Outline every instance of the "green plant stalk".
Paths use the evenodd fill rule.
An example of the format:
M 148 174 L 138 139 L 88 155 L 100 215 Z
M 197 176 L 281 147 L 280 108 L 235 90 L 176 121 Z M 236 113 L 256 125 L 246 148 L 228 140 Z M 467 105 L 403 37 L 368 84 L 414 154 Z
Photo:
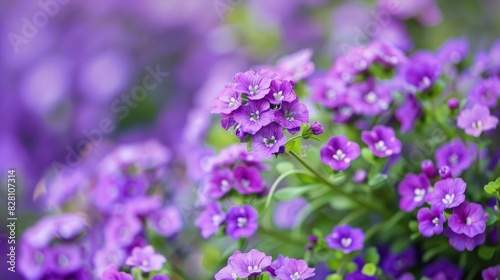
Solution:
M 291 244 L 302 247 L 306 244 L 303 240 L 296 239 L 290 236 L 291 235 L 284 234 L 280 232 L 277 232 L 271 229 L 266 229 L 262 227 L 259 227 L 258 232 L 259 234 L 264 235 L 273 239 L 274 239 L 283 243 Z
M 275 181 L 271 187 L 265 203 L 265 208 L 268 208 L 270 204 L 272 198 L 276 189 L 280 182 L 286 178 L 286 177 L 291 175 L 296 174 L 310 175 L 309 173 L 302 170 L 289 170 L 280 175 Z
M 399 222 L 406 214 L 405 212 L 399 211 L 388 220 L 383 223 L 380 223 L 375 226 L 374 226 L 367 231 L 365 235 L 365 242 L 375 235 L 381 228 L 391 228 Z
M 392 216 L 387 211 L 367 201 L 363 201 L 351 194 L 339 188 L 321 175 L 313 168 L 302 159 L 298 154 L 293 151 L 289 151 L 290 155 L 292 156 L 308 170 L 321 181 L 337 192 L 354 202 L 360 206 L 377 212 L 381 214 L 386 217 Z

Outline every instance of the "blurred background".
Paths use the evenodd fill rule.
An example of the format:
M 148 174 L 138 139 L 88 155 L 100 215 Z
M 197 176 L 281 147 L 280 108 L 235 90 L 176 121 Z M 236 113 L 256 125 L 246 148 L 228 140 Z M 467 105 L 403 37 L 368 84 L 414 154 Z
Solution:
M 180 193 L 178 199 L 188 205 L 192 201 L 184 200 L 197 176 L 197 168 L 204 155 L 213 153 L 209 146 L 217 148 L 226 143 L 217 138 L 218 129 L 207 131 L 211 124 L 219 121 L 210 115 L 210 103 L 235 73 L 260 64 L 271 64 L 284 55 L 308 48 L 314 51 L 313 60 L 319 73 L 330 65 L 334 57 L 350 46 L 356 46 L 373 39 L 389 41 L 408 52 L 421 48 L 434 50 L 451 37 L 468 37 L 472 51 L 488 50 L 492 42 L 500 36 L 500 1 L 408 0 L 327 1 L 323 0 L 153 0 L 135 1 L 19 0 L 0 3 L 0 31 L 2 35 L 0 46 L 0 141 L 1 197 L 6 198 L 6 177 L 8 169 L 15 168 L 17 173 L 17 199 L 18 235 L 51 208 L 50 189 L 45 179 L 62 170 L 78 170 L 87 168 L 118 144 L 156 139 L 170 150 L 172 159 L 170 164 L 171 182 Z M 397 13 L 380 13 L 382 8 L 390 6 L 395 1 L 403 6 Z M 0 219 L 5 220 L 6 210 L 2 206 Z M 6 270 L 3 252 L 1 276 Z M 7 230 L 1 226 L 0 235 L 6 236 Z M 0 248 L 8 245 L 2 237 Z

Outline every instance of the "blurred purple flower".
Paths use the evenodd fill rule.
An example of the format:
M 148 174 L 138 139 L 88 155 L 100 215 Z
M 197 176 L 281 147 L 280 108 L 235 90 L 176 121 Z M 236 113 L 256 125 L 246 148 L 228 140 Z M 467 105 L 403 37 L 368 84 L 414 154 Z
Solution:
M 149 245 L 142 248 L 136 247 L 132 250 L 132 254 L 126 260 L 126 265 L 139 268 L 141 271 L 145 272 L 156 271 L 161 269 L 166 261 L 166 259 L 162 254 L 157 254 L 152 246 Z
M 236 183 L 235 186 L 236 190 L 241 194 L 245 195 L 255 193 L 259 193 L 263 191 L 265 182 L 262 178 L 258 169 L 254 167 L 237 166 L 234 170 L 234 178 Z
M 153 230 L 154 230 L 159 234 L 166 237 L 171 237 L 180 232 L 184 224 L 180 213 L 177 207 L 173 206 L 169 206 L 158 210 L 150 214 L 147 219 Z
M 493 280 L 500 279 L 500 265 L 495 265 L 497 266 L 492 266 L 487 268 L 482 271 L 482 276 L 484 280 Z
M 133 280 L 133 276 L 127 273 L 118 271 L 116 265 L 112 264 L 110 264 L 106 269 L 103 274 L 102 277 L 103 280 Z
M 498 123 L 498 118 L 494 116 L 490 115 L 488 107 L 481 105 L 476 105 L 471 109 L 465 109 L 461 111 L 457 118 L 457 123 L 458 127 L 464 129 L 466 134 L 476 137 L 480 136 L 482 132 L 490 130 L 495 129 Z
M 364 143 L 368 145 L 373 154 L 378 157 L 386 157 L 399 154 L 401 151 L 402 145 L 399 139 L 396 138 L 394 130 L 390 127 L 380 125 L 376 125 L 371 131 L 363 131 L 361 137 Z
M 348 102 L 351 106 L 353 110 L 356 114 L 365 115 L 377 115 L 383 112 L 389 108 L 392 98 L 390 88 L 382 84 L 376 84 L 374 79 L 369 78 L 365 81 L 360 83 L 353 84 L 349 89 L 349 97 Z
M 110 219 L 107 223 L 104 228 L 104 232 L 106 243 L 110 246 L 115 245 L 119 247 L 124 247 L 130 245 L 134 240 L 137 234 L 141 231 L 142 227 L 141 223 L 137 218 L 127 215 L 123 216 L 115 216 Z
M 468 100 L 469 104 L 473 106 L 477 104 L 486 106 L 490 108 L 495 107 L 500 96 L 500 79 L 497 77 L 490 77 L 479 81 L 469 92 Z
M 441 62 L 436 58 L 434 54 L 424 51 L 419 51 L 412 56 L 409 62 L 403 67 L 402 72 L 404 80 L 410 85 L 414 87 L 414 90 L 422 92 L 430 88 L 439 77 L 441 73 Z
M 348 225 L 334 227 L 332 233 L 325 238 L 329 248 L 340 250 L 347 254 L 354 251 L 362 250 L 365 236 L 361 229 L 357 228 L 353 228 Z
M 234 184 L 234 177 L 232 172 L 228 169 L 219 169 L 211 173 L 206 187 L 207 192 L 209 197 L 213 199 L 220 199 L 233 188 Z
M 403 273 L 415 265 L 416 259 L 416 250 L 412 247 L 410 247 L 404 251 L 400 253 L 393 253 L 389 252 L 387 256 L 383 258 L 380 265 L 383 271 L 388 275 L 394 277 L 399 277 Z
M 199 217 L 196 219 L 195 224 L 201 231 L 201 235 L 205 238 L 207 238 L 219 231 L 220 225 L 224 222 L 226 218 L 226 214 L 222 210 L 220 204 L 217 202 L 209 202 L 206 206 L 205 210 L 201 213 Z
M 411 212 L 416 208 L 424 204 L 426 200 L 425 199 L 431 186 L 430 182 L 426 175 L 422 174 L 407 174 L 404 178 L 398 185 L 398 192 L 401 196 L 399 204 L 400 209 L 407 212 Z
M 437 172 L 432 160 L 426 159 L 428 160 L 423 160 L 421 163 L 421 169 L 424 174 L 430 179 L 431 179 L 437 176 Z
M 80 246 L 75 244 L 69 245 L 57 245 L 49 249 L 49 253 L 48 257 L 47 268 L 53 273 L 57 275 L 63 276 L 67 276 L 71 274 L 76 272 L 84 266 L 84 261 L 83 250 Z
M 226 233 L 234 239 L 245 237 L 247 238 L 253 236 L 259 226 L 257 220 L 258 216 L 258 212 L 252 207 L 248 205 L 242 206 L 232 206 L 229 210 L 226 217 Z
M 414 127 L 415 122 L 421 115 L 422 111 L 418 102 L 414 94 L 408 94 L 406 99 L 402 105 L 396 109 L 395 117 L 401 124 L 401 132 L 406 132 L 411 131 Z
M 308 202 L 301 197 L 297 197 L 297 198 L 287 201 L 278 202 L 275 207 L 273 214 L 273 219 L 275 226 L 281 229 L 292 229 L 298 226 L 304 212 L 308 207 Z
M 436 159 L 437 167 L 440 168 L 445 165 L 449 167 L 452 175 L 454 176 L 458 176 L 465 170 L 470 167 L 473 162 L 476 152 L 476 148 L 471 145 L 468 148 L 460 139 L 456 139 L 449 142 L 443 144 L 436 150 L 435 155 Z
M 451 64 L 456 65 L 463 61 L 467 56 L 469 49 L 469 41 L 465 38 L 453 38 L 446 41 L 438 50 L 437 55 L 442 62 Z
M 423 268 L 422 275 L 434 280 L 442 279 L 457 280 L 462 279 L 462 270 L 454 264 L 449 261 L 445 259 L 441 259 L 430 264 Z
M 454 249 L 458 251 L 462 251 L 466 250 L 468 251 L 472 251 L 478 246 L 484 243 L 486 237 L 484 233 L 479 234 L 473 237 L 469 237 L 464 234 L 458 234 L 454 232 L 449 228 L 444 229 L 444 235 L 448 237 L 449 239 L 449 243 Z

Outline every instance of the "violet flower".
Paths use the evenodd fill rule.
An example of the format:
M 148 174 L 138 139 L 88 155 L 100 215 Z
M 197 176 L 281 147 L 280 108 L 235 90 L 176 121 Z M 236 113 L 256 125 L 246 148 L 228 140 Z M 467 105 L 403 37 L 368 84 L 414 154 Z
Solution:
M 392 97 L 390 89 L 388 86 L 377 84 L 374 79 L 370 78 L 363 82 L 352 85 L 349 90 L 349 95 L 348 102 L 351 106 L 353 110 L 356 114 L 367 115 L 377 115 L 383 112 L 388 109 L 392 100 Z
M 430 88 L 439 77 L 441 73 L 441 62 L 436 58 L 434 54 L 424 51 L 419 51 L 413 55 L 402 71 L 404 80 L 410 85 L 417 91 L 422 92 Z
M 459 139 L 456 139 L 449 142 L 443 144 L 436 150 L 435 155 L 436 159 L 437 167 L 440 168 L 445 165 L 449 167 L 452 175 L 454 176 L 458 176 L 465 170 L 470 167 L 473 162 L 476 153 L 475 149 L 472 145 L 468 147 Z
M 424 267 L 423 270 L 422 275 L 427 277 L 431 279 L 444 279 L 457 280 L 462 279 L 462 274 L 463 274 L 461 269 L 451 262 L 445 259 L 441 259 L 434 262 Z
M 49 252 L 47 266 L 50 271 L 55 274 L 64 276 L 69 275 L 76 272 L 84 266 L 84 252 L 82 247 L 78 245 L 74 244 L 69 244 L 67 245 L 57 245 L 51 248 Z
M 268 101 L 262 100 L 256 101 L 250 101 L 246 104 L 235 111 L 232 116 L 236 122 L 240 124 L 240 128 L 242 131 L 253 135 L 263 127 L 269 124 L 273 121 L 274 117 L 274 111 L 270 110 L 270 105 Z
M 456 65 L 463 61 L 467 56 L 469 48 L 469 44 L 467 38 L 452 38 L 445 42 L 437 51 L 437 55 L 442 62 L 451 64 Z
M 338 135 L 330 138 L 325 146 L 321 147 L 320 154 L 321 161 L 325 164 L 329 165 L 333 170 L 340 171 L 347 169 L 350 165 L 351 161 L 359 157 L 360 153 L 360 148 L 358 144 L 354 142 L 350 142 L 344 135 Z
M 248 253 L 242 253 L 238 251 L 234 253 L 232 257 L 228 260 L 228 264 L 233 270 L 236 275 L 240 278 L 245 278 L 249 276 L 255 276 L 260 274 L 265 271 L 266 268 L 271 265 L 272 257 L 268 256 L 265 254 L 255 249 L 251 249 Z
M 440 211 L 436 208 L 428 209 L 430 208 L 422 208 L 417 212 L 418 228 L 419 232 L 425 237 L 430 237 L 434 235 L 434 234 L 438 234 L 442 233 L 443 229 L 443 225 L 445 221 L 445 218 L 442 211 Z
M 262 178 L 258 169 L 254 167 L 237 166 L 234 170 L 234 178 L 236 183 L 235 186 L 236 190 L 241 194 L 246 195 L 248 194 L 259 193 L 263 191 L 265 182 Z
M 201 235 L 205 238 L 207 238 L 219 231 L 220 225 L 224 222 L 226 218 L 226 214 L 222 210 L 220 204 L 217 202 L 209 202 L 206 206 L 205 210 L 201 213 L 199 217 L 196 219 L 195 224 L 201 231 Z
M 398 192 L 401 196 L 399 206 L 403 211 L 410 212 L 419 206 L 424 205 L 426 196 L 431 185 L 426 175 L 422 174 L 407 174 L 403 179 L 398 185 Z
M 229 114 L 240 107 L 242 105 L 242 101 L 241 94 L 235 91 L 235 84 L 229 84 L 225 86 L 225 87 L 218 96 L 218 98 L 212 103 L 211 108 L 212 106 L 211 113 L 225 114 Z
M 110 219 L 105 226 L 104 231 L 105 239 L 108 245 L 115 245 L 119 247 L 124 247 L 130 245 L 134 239 L 141 230 L 142 226 L 140 222 L 137 218 L 126 215 L 127 216 L 115 216 Z
M 436 182 L 434 186 L 434 191 L 427 195 L 427 202 L 437 209 L 437 210 L 442 211 L 447 208 L 453 208 L 458 206 L 465 201 L 465 191 L 467 186 L 465 182 L 460 178 L 449 178 Z
M 219 199 L 223 197 L 227 193 L 231 190 L 234 185 L 234 177 L 232 172 L 228 169 L 220 169 L 212 172 L 206 186 L 206 191 L 209 197 L 213 199 Z
M 256 231 L 258 227 L 258 223 L 257 220 L 258 216 L 258 212 L 252 207 L 248 205 L 242 206 L 232 206 L 229 210 L 226 217 L 226 233 L 234 239 L 245 237 L 251 237 Z
M 242 73 L 237 73 L 234 78 L 236 83 L 236 91 L 240 93 L 246 94 L 250 100 L 258 100 L 264 98 L 268 94 L 271 82 L 271 80 L 268 74 L 264 74 L 262 71 L 256 72 L 250 70 L 246 72 Z
M 147 217 L 148 223 L 154 231 L 155 231 L 159 234 L 165 237 L 171 237 L 181 231 L 184 224 L 180 213 L 177 207 L 173 206 L 168 206 L 153 212 Z
M 386 157 L 399 154 L 401 151 L 402 145 L 400 140 L 396 138 L 394 130 L 390 127 L 380 125 L 376 125 L 371 131 L 363 131 L 361 137 L 364 143 L 367 144 L 374 155 L 380 157 Z
M 147 272 L 160 270 L 163 266 L 163 264 L 167 261 L 165 257 L 161 254 L 157 254 L 152 246 L 149 245 L 142 248 L 136 247 L 132 250 L 132 254 L 126 260 L 126 265 L 139 268 L 142 272 Z
M 484 212 L 483 208 L 480 204 L 474 203 L 469 203 L 465 201 L 457 207 L 453 209 L 453 214 L 449 217 L 448 221 L 448 225 L 453 232 L 460 234 L 464 234 L 468 237 L 473 237 L 477 235 L 485 232 L 486 226 L 486 222 L 488 218 L 488 214 Z
M 262 128 L 259 132 L 255 134 L 252 140 L 252 150 L 256 152 L 257 155 L 263 158 L 267 158 L 274 154 L 279 153 L 280 149 L 286 142 L 286 138 L 282 130 L 281 126 L 276 123 L 272 123 L 267 126 Z
M 104 280 L 133 280 L 133 276 L 127 273 L 118 271 L 118 270 L 115 264 L 110 264 L 104 271 L 102 278 Z
M 353 228 L 348 225 L 334 227 L 332 233 L 325 238 L 329 248 L 340 250 L 347 254 L 351 252 L 356 251 L 363 249 L 363 245 L 365 236 L 361 229 L 357 228 Z
M 458 234 L 454 232 L 450 228 L 446 228 L 444 231 L 444 235 L 448 237 L 449 239 L 449 243 L 454 249 L 458 251 L 462 251 L 466 250 L 468 251 L 472 251 L 478 246 L 484 243 L 487 236 L 483 233 L 477 235 L 473 237 L 469 237 L 464 234 Z
M 496 107 L 498 99 L 500 96 L 500 79 L 497 77 L 491 77 L 481 80 L 470 90 L 468 98 L 468 102 L 472 105 L 482 105 L 486 106 L 490 108 Z
M 413 94 L 408 94 L 407 98 L 401 106 L 397 108 L 395 113 L 395 117 L 401 124 L 401 132 L 407 132 L 412 130 L 415 124 L 415 122 L 420 116 L 422 111 L 418 102 L 416 98 Z
M 314 268 L 309 268 L 307 262 L 303 260 L 287 259 L 280 268 L 275 271 L 276 275 L 279 280 L 298 280 L 309 279 L 315 275 Z
M 284 102 L 290 103 L 298 98 L 293 90 L 294 83 L 292 81 L 284 80 L 273 80 L 271 83 L 269 93 L 266 98 L 271 104 L 278 105 Z
M 495 265 L 497 266 L 492 266 L 487 268 L 482 271 L 482 274 L 483 280 L 495 280 L 500 279 L 500 265 Z
M 476 137 L 479 137 L 483 131 L 495 129 L 498 123 L 498 118 L 494 116 L 490 115 L 488 107 L 481 105 L 476 105 L 471 109 L 465 109 L 461 111 L 457 118 L 457 123 L 458 127 L 464 129 L 466 134 Z
M 298 100 L 295 100 L 290 103 L 284 101 L 281 105 L 281 109 L 274 111 L 274 120 L 288 130 L 292 135 L 299 130 L 302 123 L 309 123 L 309 113 L 306 106 Z
M 310 127 L 312 134 L 317 135 L 319 135 L 323 133 L 324 132 L 324 128 L 323 127 L 319 122 L 316 121 L 312 123 Z

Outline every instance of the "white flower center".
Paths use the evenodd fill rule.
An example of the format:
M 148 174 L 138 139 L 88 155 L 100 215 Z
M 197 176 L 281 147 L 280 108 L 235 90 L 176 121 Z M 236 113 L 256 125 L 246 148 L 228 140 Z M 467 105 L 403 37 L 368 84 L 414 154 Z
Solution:
M 448 160 L 452 166 L 455 166 L 458 162 L 458 155 L 454 154 L 450 156 L 449 156 Z
M 237 102 L 235 98 L 233 97 L 231 97 L 230 102 L 228 105 L 229 108 L 231 108 L 237 105 Z
M 376 94 L 372 91 L 370 92 L 364 96 L 364 100 L 368 103 L 372 104 L 375 103 L 378 99 Z
M 331 99 L 335 98 L 336 95 L 334 90 L 331 89 L 327 91 L 326 94 L 327 99 L 331 100 Z
M 301 276 L 300 275 L 298 272 L 293 273 L 295 274 L 290 275 L 290 279 L 292 280 L 296 280 L 300 279 Z
M 413 202 L 418 202 L 422 201 L 424 197 L 426 192 L 425 189 L 418 188 L 414 190 L 414 195 L 415 195 L 413 200 L 415 201 Z
M 242 179 L 240 182 L 241 184 L 244 188 L 248 188 L 250 185 L 250 181 L 246 179 Z
M 426 76 L 424 76 L 421 81 L 419 85 L 420 88 L 422 88 L 430 86 L 431 82 L 430 78 Z
M 474 128 L 476 130 L 482 130 L 483 126 L 483 124 L 481 120 L 476 121 L 472 122 L 472 128 Z
M 342 238 L 341 241 L 341 245 L 345 248 L 349 247 L 351 245 L 352 241 L 352 239 L 350 238 Z
M 260 112 L 258 110 L 252 113 L 250 113 L 250 117 L 249 120 L 253 122 L 254 122 L 258 121 L 260 116 Z
M 281 91 L 278 92 L 273 94 L 273 96 L 276 101 L 280 101 L 284 99 L 283 92 Z
M 259 92 L 259 85 L 253 85 L 255 86 L 249 85 L 248 89 L 250 94 L 255 95 Z
M 466 220 L 466 225 L 469 226 L 472 224 L 472 218 L 471 217 L 467 217 Z
M 253 266 L 248 266 L 248 272 L 250 273 L 254 273 L 261 272 L 261 269 L 257 266 L 255 266 L 251 267 Z
M 436 226 L 440 225 L 439 224 L 439 219 L 440 218 L 436 217 L 432 220 L 432 223 Z
M 166 218 L 162 218 L 159 222 L 160 229 L 161 228 L 167 228 L 167 227 L 169 223 L 168 219 Z
M 228 180 L 224 179 L 222 180 L 221 181 L 220 186 L 221 190 L 225 191 L 229 189 L 229 184 Z
M 213 216 L 212 217 L 212 222 L 214 226 L 218 226 L 220 223 L 222 219 L 223 218 L 219 215 L 215 215 Z
M 242 217 L 238 217 L 237 220 L 237 225 L 238 227 L 242 227 L 246 226 L 248 222 L 247 218 Z
M 149 263 L 147 260 L 143 260 L 141 263 L 141 266 L 146 267 L 150 264 Z
M 266 147 L 270 147 L 275 146 L 273 145 L 277 142 L 275 136 L 273 135 L 270 139 L 266 138 L 263 139 L 263 141 Z
M 378 151 L 384 151 L 388 148 L 387 147 L 384 141 L 382 140 L 381 140 L 375 143 L 375 149 Z
M 66 255 L 60 254 L 59 256 L 58 254 L 57 261 L 58 265 L 62 267 L 65 267 L 69 265 L 69 259 Z
M 444 198 L 443 197 L 442 202 L 448 206 L 452 203 L 455 197 L 455 195 L 453 194 L 449 195 L 451 194 L 446 194 Z
M 285 112 L 285 117 L 287 121 L 293 121 L 294 119 L 294 114 L 292 112 L 288 111 Z
M 339 148 L 333 156 L 333 158 L 337 160 L 338 161 L 339 161 L 343 160 L 346 156 L 346 154 L 340 149 Z

